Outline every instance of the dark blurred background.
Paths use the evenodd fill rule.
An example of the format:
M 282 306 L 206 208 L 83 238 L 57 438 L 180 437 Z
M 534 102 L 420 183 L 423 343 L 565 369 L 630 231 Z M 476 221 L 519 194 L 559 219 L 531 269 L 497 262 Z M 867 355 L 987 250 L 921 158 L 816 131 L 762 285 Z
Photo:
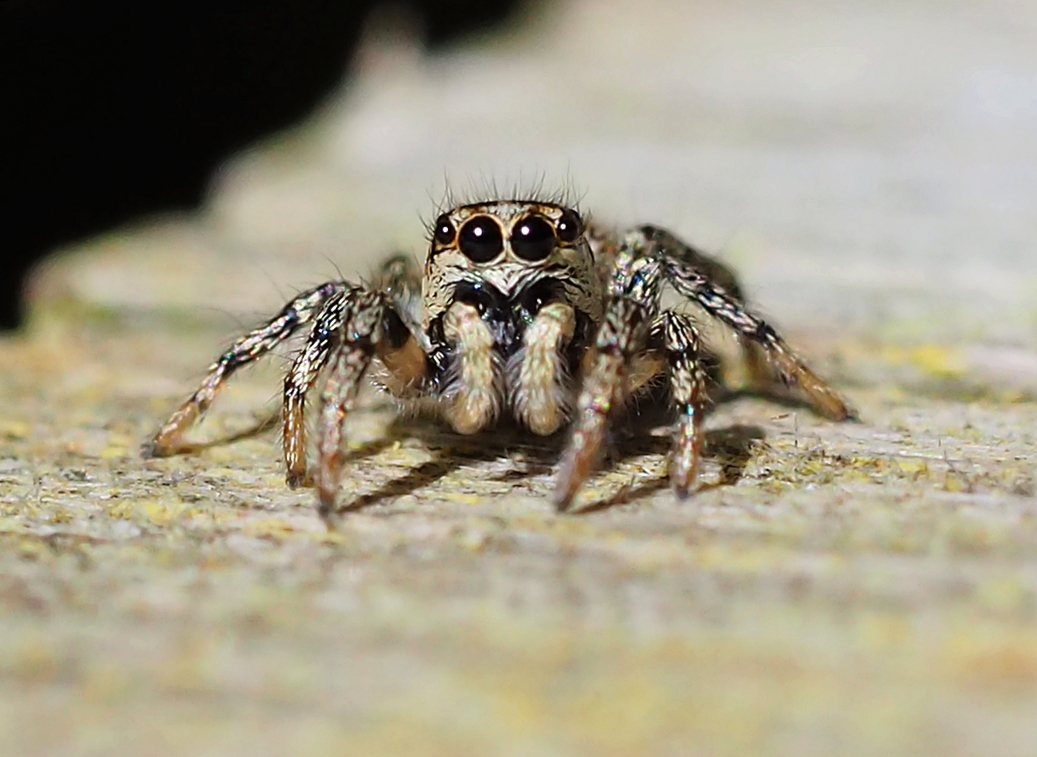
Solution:
M 0 0 L 0 91 L 3 125 L 0 206 L 3 210 L 0 330 L 18 327 L 23 313 L 22 280 L 33 264 L 56 246 L 156 211 L 191 208 L 200 202 L 210 174 L 229 153 L 304 117 L 342 80 L 375 0 L 256 0 L 246 3 L 159 0 L 149 3 Z M 414 15 L 429 47 L 441 46 L 465 34 L 502 24 L 518 13 L 517 0 L 407 0 L 393 5 Z

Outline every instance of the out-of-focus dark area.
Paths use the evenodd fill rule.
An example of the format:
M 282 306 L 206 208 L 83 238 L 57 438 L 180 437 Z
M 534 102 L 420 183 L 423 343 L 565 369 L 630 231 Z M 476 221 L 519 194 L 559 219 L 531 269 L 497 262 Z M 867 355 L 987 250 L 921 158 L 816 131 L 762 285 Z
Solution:
M 4 276 L 0 276 L 0 329 L 16 328 L 22 315 L 21 282 L 32 265 L 55 246 L 155 211 L 191 208 L 201 200 L 210 172 L 230 153 L 303 117 L 341 81 L 375 0 L 270 0 L 247 3 L 158 2 L 137 5 L 113 2 L 7 1 L 0 4 L 0 64 L 5 132 L 0 180 L 3 215 Z M 395 5 L 414 14 L 430 47 L 503 22 L 516 12 L 516 0 L 413 0 Z

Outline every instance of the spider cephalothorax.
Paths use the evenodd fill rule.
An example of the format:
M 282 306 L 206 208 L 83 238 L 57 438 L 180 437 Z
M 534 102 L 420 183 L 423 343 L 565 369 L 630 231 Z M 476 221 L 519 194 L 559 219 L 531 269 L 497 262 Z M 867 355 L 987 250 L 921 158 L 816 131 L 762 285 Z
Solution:
M 683 310 L 662 308 L 662 293 L 667 287 L 733 329 L 757 378 L 776 372 L 787 384 L 798 386 L 821 414 L 837 420 L 853 417 L 853 410 L 791 351 L 774 329 L 745 307 L 736 278 L 728 268 L 658 227 L 640 226 L 620 236 L 587 226 L 575 210 L 560 203 L 530 200 L 497 200 L 457 206 L 434 221 L 423 274 L 405 257 L 390 258 L 371 287 L 333 280 L 300 294 L 264 325 L 240 337 L 212 366 L 198 390 L 177 410 L 144 449 L 157 457 L 189 449 L 182 434 L 206 411 L 223 383 L 238 367 L 261 356 L 308 324 L 308 336 L 285 378 L 282 423 L 287 482 L 294 487 L 311 479 L 306 460 L 304 405 L 308 395 L 323 379 L 317 433 L 317 462 L 312 472 L 322 515 L 333 513 L 341 475 L 344 422 L 366 373 L 400 400 L 423 400 L 460 434 L 489 428 L 505 412 L 534 434 L 549 435 L 570 423 L 572 432 L 559 469 L 555 502 L 566 510 L 599 459 L 608 424 L 629 400 L 662 381 L 667 387 L 676 425 L 669 473 L 675 492 L 684 497 L 695 480 L 703 445 L 702 416 L 706 400 L 706 372 L 696 329 Z

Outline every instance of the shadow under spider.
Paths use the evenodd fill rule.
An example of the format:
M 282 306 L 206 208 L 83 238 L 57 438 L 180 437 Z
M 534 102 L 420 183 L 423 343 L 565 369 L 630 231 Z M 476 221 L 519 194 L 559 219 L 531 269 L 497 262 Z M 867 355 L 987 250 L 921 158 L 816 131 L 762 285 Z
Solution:
M 762 399 L 772 404 L 791 410 L 803 410 L 815 413 L 815 408 L 808 400 L 795 394 L 793 390 L 778 382 L 774 382 L 766 386 L 760 387 L 739 387 L 735 388 L 721 387 L 714 390 L 712 401 L 714 406 L 731 403 L 744 398 Z
M 433 454 L 433 458 L 337 507 L 330 518 L 365 509 L 385 500 L 408 495 L 436 482 L 468 464 L 508 458 L 515 467 L 489 478 L 493 481 L 508 483 L 550 473 L 557 465 L 568 438 L 568 431 L 562 431 L 548 437 L 535 437 L 504 418 L 494 429 L 469 436 L 459 435 L 437 421 L 426 418 L 401 415 L 392 420 L 383 436 L 347 451 L 343 462 L 347 465 L 376 456 L 404 440 L 416 440 Z M 653 430 L 669 424 L 670 406 L 653 395 L 636 401 L 629 413 L 614 426 L 623 430 L 610 439 L 600 471 L 636 456 L 651 454 L 668 455 L 671 444 L 670 435 L 657 435 Z M 766 436 L 760 426 L 738 424 L 706 432 L 703 459 L 713 458 L 721 467 L 719 482 L 701 485 L 689 495 L 736 483 L 741 478 L 752 455 L 753 447 Z M 584 515 L 637 501 L 669 487 L 668 477 L 661 476 L 636 485 L 623 486 L 613 494 L 574 508 L 571 513 Z M 731 389 L 714 386 L 714 402 L 705 411 L 709 415 L 715 406 L 745 397 L 763 398 L 789 408 L 809 408 L 810 404 L 777 386 L 751 389 Z M 280 420 L 280 412 L 274 412 L 245 429 L 213 440 L 191 444 L 189 452 L 194 452 L 254 437 L 276 426 Z
M 737 424 L 725 428 L 706 431 L 702 459 L 712 458 L 718 462 L 721 469 L 719 482 L 703 483 L 689 493 L 689 498 L 702 492 L 737 483 L 752 457 L 753 449 L 765 436 L 763 429 L 754 425 Z M 579 505 L 570 511 L 575 515 L 586 515 L 637 501 L 669 487 L 669 480 L 666 475 L 635 485 L 625 485 L 615 493 L 598 500 Z M 616 445 L 616 452 L 609 459 L 614 463 L 645 454 L 669 454 L 672 440 L 667 436 L 641 436 L 628 439 Z
M 384 438 L 368 443 L 350 452 L 345 459 L 347 463 L 378 454 L 405 439 L 416 439 L 432 452 L 434 458 L 406 471 L 403 476 L 385 481 L 374 490 L 357 496 L 353 500 L 338 506 L 329 514 L 331 518 L 370 507 L 386 499 L 398 498 L 410 494 L 447 476 L 469 463 L 489 461 L 501 456 L 492 446 L 480 445 L 473 437 L 461 437 L 467 444 L 457 445 L 457 435 L 450 436 L 449 432 L 437 434 L 439 430 L 409 419 L 396 418 L 390 425 Z M 444 439 L 454 444 L 443 444 Z
M 380 453 L 402 440 L 416 440 L 434 455 L 433 459 L 421 464 L 336 508 L 331 517 L 368 508 L 384 500 L 405 496 L 435 483 L 466 465 L 504 458 L 512 461 L 515 467 L 491 477 L 491 481 L 507 483 L 550 473 L 556 466 L 568 440 L 568 433 L 564 431 L 548 437 L 534 437 L 513 423 L 503 421 L 492 430 L 464 437 L 434 421 L 401 417 L 391 422 L 384 437 L 352 450 L 346 457 L 347 462 L 357 461 Z M 742 476 L 755 446 L 765 435 L 762 427 L 737 424 L 706 432 L 703 458 L 713 458 L 721 467 L 720 481 L 701 485 L 698 492 L 736 483 Z M 646 454 L 668 455 L 671 443 L 670 436 L 650 435 L 657 416 L 652 412 L 636 413 L 629 431 L 613 438 L 603 468 Z M 662 476 L 635 486 L 624 487 L 609 497 L 588 503 L 573 510 L 573 514 L 586 514 L 635 501 L 669 487 L 668 477 Z
M 257 418 L 252 425 L 240 430 L 204 441 L 178 441 L 175 451 L 175 455 L 187 455 L 196 454 L 207 449 L 228 445 L 240 441 L 256 437 L 276 427 L 280 422 L 282 416 L 279 410 Z

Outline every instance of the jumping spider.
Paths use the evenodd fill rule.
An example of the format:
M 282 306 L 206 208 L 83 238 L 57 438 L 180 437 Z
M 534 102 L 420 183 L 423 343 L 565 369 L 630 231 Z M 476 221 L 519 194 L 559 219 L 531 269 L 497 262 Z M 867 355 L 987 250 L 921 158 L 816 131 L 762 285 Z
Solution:
M 306 458 L 304 402 L 322 376 L 316 465 L 312 473 L 322 516 L 333 514 L 343 465 L 344 424 L 365 374 L 375 365 L 374 379 L 400 401 L 423 400 L 458 433 L 469 434 L 491 427 L 503 412 L 536 435 L 546 436 L 571 423 L 571 436 L 563 454 L 553 499 L 564 512 L 598 461 L 610 421 L 621 407 L 659 383 L 667 387 L 676 422 L 668 474 L 677 496 L 686 496 L 696 477 L 703 446 L 702 416 L 707 399 L 707 372 L 696 327 L 685 312 L 661 306 L 665 287 L 732 328 L 755 377 L 775 375 L 801 390 L 819 414 L 836 421 L 854 417 L 854 410 L 794 354 L 771 326 L 747 309 L 733 271 L 659 227 L 644 225 L 618 236 L 585 222 L 575 210 L 560 203 L 537 200 L 492 200 L 457 206 L 435 219 L 423 274 L 405 257 L 390 258 L 369 287 L 333 280 L 301 293 L 265 324 L 240 337 L 212 365 L 204 380 L 143 449 L 146 455 L 165 456 L 191 449 L 182 436 L 210 406 L 218 391 L 237 368 L 259 358 L 306 325 L 309 334 L 284 380 L 282 422 L 287 485 L 294 488 L 310 481 Z

